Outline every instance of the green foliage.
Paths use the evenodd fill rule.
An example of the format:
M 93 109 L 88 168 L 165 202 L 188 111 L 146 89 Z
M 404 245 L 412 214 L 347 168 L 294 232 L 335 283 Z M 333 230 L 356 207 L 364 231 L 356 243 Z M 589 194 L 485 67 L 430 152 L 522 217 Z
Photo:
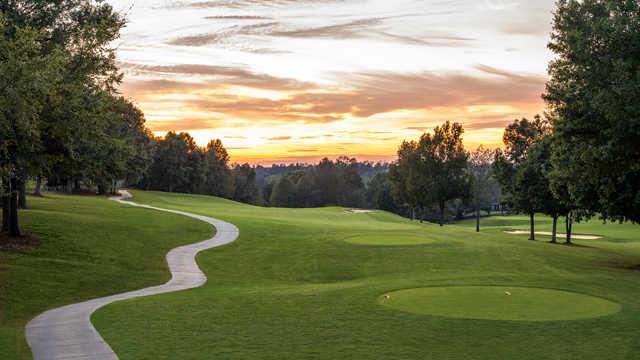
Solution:
M 436 205 L 440 211 L 440 223 L 443 224 L 445 206 L 448 201 L 467 197 L 469 189 L 469 179 L 467 169 L 467 163 L 468 155 L 462 143 L 462 135 L 464 131 L 461 124 L 448 122 L 435 128 L 433 134 L 426 133 L 422 135 L 419 141 L 404 142 L 398 152 L 398 162 L 391 169 L 391 177 L 399 197 L 407 202 L 411 206 L 430 207 Z
M 296 207 L 295 198 L 296 194 L 296 190 L 293 183 L 285 176 L 279 180 L 274 184 L 273 191 L 270 198 L 269 202 L 270 206 L 277 207 Z
M 554 187 L 563 187 L 568 193 L 571 200 L 580 208 L 590 210 L 610 219 L 640 221 L 640 147 L 636 144 L 640 134 L 640 60 L 640 3 L 636 1 L 590 0 L 583 1 L 569 0 L 559 0 L 554 19 L 554 26 L 549 47 L 556 55 L 549 67 L 550 78 L 544 97 L 556 117 L 554 128 L 557 140 L 553 154 L 553 162 L 557 165 L 552 182 L 561 182 Z
M 400 212 L 402 210 L 393 197 L 393 184 L 390 179 L 388 173 L 377 173 L 370 181 L 367 185 L 366 195 L 368 204 L 375 209 L 379 209 L 396 213 Z
M 230 197 L 233 191 L 233 179 L 229 165 L 229 156 L 220 139 L 215 140 L 211 140 L 207 145 L 204 152 L 205 170 L 205 176 L 204 193 L 209 195 L 218 196 L 226 198 Z
M 256 175 L 255 170 L 247 163 L 240 165 L 236 165 L 232 170 L 234 182 L 234 191 L 232 199 L 241 202 L 251 204 L 260 204 L 259 191 L 256 184 Z
M 538 180 L 527 176 L 537 176 L 536 172 L 531 168 L 524 169 L 520 172 L 519 169 L 526 160 L 531 147 L 542 139 L 550 134 L 551 130 L 550 124 L 548 120 L 536 115 L 532 121 L 525 118 L 519 120 L 515 120 L 509 125 L 505 129 L 503 136 L 504 150 L 499 149 L 495 152 L 493 164 L 493 174 L 502 187 L 502 190 L 505 195 L 505 200 L 509 206 L 515 209 L 528 212 L 536 201 L 527 199 L 527 194 L 517 194 L 521 191 L 527 191 L 527 182 L 533 184 Z M 536 194 L 532 190 L 529 194 Z M 517 181 L 519 188 L 516 188 Z
M 480 209 L 491 205 L 500 199 L 500 188 L 493 174 L 493 163 L 495 158 L 495 154 L 492 150 L 485 148 L 481 145 L 475 151 L 470 153 L 468 164 L 471 181 L 470 194 L 471 202 L 475 208 Z
M 329 206 L 366 207 L 365 188 L 362 179 L 358 172 L 359 163 L 353 158 L 340 157 L 335 161 L 325 158 L 315 165 L 307 165 L 304 170 L 293 171 L 281 177 L 274 183 L 269 202 L 270 206 L 281 207 L 293 207 L 297 208 Z

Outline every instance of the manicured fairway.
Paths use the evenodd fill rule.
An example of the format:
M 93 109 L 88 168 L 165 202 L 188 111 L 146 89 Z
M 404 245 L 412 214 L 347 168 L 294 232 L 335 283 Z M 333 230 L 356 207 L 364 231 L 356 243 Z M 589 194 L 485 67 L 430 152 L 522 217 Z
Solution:
M 402 290 L 389 293 L 379 297 L 379 303 L 390 308 L 413 313 L 458 318 L 490 320 L 546 321 L 586 319 L 613 314 L 621 310 L 620 305 L 611 301 L 596 297 L 577 293 L 550 289 L 513 287 L 505 286 L 453 286 L 451 287 L 434 287 Z
M 21 218 L 24 230 L 40 238 L 43 243 L 37 248 L 21 251 L 0 251 L 0 360 L 31 359 L 31 352 L 24 339 L 24 327 L 31 318 L 47 309 L 67 304 L 162 283 L 170 278 L 165 261 L 165 255 L 169 249 L 182 244 L 197 242 L 212 235 L 212 228 L 202 222 L 171 214 L 165 214 L 118 204 L 105 198 L 96 197 L 47 195 L 47 198 L 30 198 L 30 209 L 24 211 Z
M 376 234 L 357 235 L 352 237 L 345 238 L 345 241 L 349 243 L 365 245 L 391 246 L 414 245 L 428 244 L 434 242 L 428 235 L 417 235 L 414 233 L 392 232 L 394 231 L 386 232 L 382 231 Z
M 122 359 L 439 359 L 636 359 L 640 353 L 640 342 L 636 341 L 640 330 L 640 272 L 632 269 L 640 264 L 640 228 L 633 225 L 605 225 L 595 222 L 576 225 L 575 232 L 601 234 L 604 239 L 580 241 L 573 247 L 547 244 L 548 238 L 533 242 L 520 235 L 504 234 L 507 229 L 527 229 L 526 217 L 493 218 L 483 222 L 483 233 L 475 234 L 472 221 L 443 227 L 409 221 L 384 212 L 348 214 L 341 208 L 307 209 L 266 209 L 203 196 L 134 192 L 136 202 L 199 213 L 232 222 L 240 228 L 240 239 L 229 245 L 199 254 L 198 262 L 210 280 L 203 288 L 112 304 L 96 312 L 92 321 Z M 480 286 L 510 289 L 518 297 L 522 288 L 554 289 L 561 292 L 530 291 L 522 306 L 534 306 L 538 315 L 546 305 L 556 316 L 553 321 L 526 321 L 467 319 L 408 312 L 381 305 L 380 297 L 398 290 L 434 287 L 476 287 Z M 475 308 L 471 302 L 467 308 L 477 312 L 488 302 L 480 297 Z M 545 231 L 549 221 L 540 217 L 539 230 Z M 372 239 L 370 244 L 348 242 L 353 239 Z M 429 239 L 424 245 L 406 239 Z M 452 303 L 442 299 L 442 307 Z

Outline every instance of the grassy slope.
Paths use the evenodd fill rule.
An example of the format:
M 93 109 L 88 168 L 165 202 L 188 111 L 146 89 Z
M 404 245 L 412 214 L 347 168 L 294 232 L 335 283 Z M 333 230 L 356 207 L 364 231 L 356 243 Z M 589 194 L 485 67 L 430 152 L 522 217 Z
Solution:
M 49 195 L 45 198 L 30 198 L 30 209 L 22 212 L 21 220 L 24 229 L 42 240 L 41 247 L 20 252 L 0 251 L 0 359 L 31 359 L 31 353 L 24 339 L 24 326 L 32 317 L 45 310 L 57 306 L 161 283 L 169 279 L 169 275 L 164 257 L 168 250 L 181 244 L 196 242 L 206 238 L 214 232 L 211 227 L 201 222 L 183 217 L 120 205 L 105 198 Z
M 495 218 L 481 234 L 476 234 L 471 223 L 438 227 L 433 225 L 413 223 L 389 214 L 348 214 L 338 208 L 293 210 L 258 208 L 209 197 L 136 192 L 136 201 L 218 217 L 236 223 L 241 229 L 240 239 L 232 244 L 200 254 L 198 261 L 210 280 L 203 288 L 118 303 L 102 309 L 94 315 L 94 322 L 122 359 L 318 359 L 631 359 L 639 355 L 640 302 L 639 273 L 624 268 L 639 263 L 640 228 L 632 225 L 577 225 L 575 231 L 608 235 L 605 240 L 577 242 L 591 247 L 567 247 L 526 240 L 526 236 L 503 234 L 504 228 L 526 228 L 526 218 Z M 616 301 L 624 307 L 620 313 L 596 319 L 554 322 L 483 321 L 455 319 L 406 313 L 385 308 L 376 302 L 380 295 L 392 290 L 439 285 L 499 285 L 555 288 L 585 293 Z M 436 241 L 424 245 L 391 247 L 358 245 L 341 241 L 350 236 L 386 235 L 426 236 Z

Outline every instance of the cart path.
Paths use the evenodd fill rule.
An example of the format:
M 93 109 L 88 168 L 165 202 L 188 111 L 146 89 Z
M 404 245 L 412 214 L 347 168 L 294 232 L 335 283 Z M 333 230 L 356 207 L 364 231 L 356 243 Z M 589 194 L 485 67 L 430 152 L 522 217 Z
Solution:
M 177 291 L 199 287 L 206 283 L 207 279 L 205 274 L 200 270 L 195 260 L 195 255 L 201 251 L 224 245 L 233 242 L 239 235 L 239 229 L 233 224 L 205 216 L 139 204 L 123 200 L 133 197 L 126 191 L 121 191 L 121 195 L 110 199 L 124 204 L 187 216 L 209 223 L 216 228 L 216 235 L 212 238 L 198 243 L 178 247 L 171 250 L 166 257 L 172 277 L 167 283 L 160 285 L 65 306 L 49 310 L 39 315 L 29 322 L 26 327 L 26 336 L 28 344 L 31 348 L 34 360 L 83 360 L 87 359 L 104 360 L 116 360 L 118 357 L 93 326 L 90 320 L 91 314 L 105 305 L 122 300 Z

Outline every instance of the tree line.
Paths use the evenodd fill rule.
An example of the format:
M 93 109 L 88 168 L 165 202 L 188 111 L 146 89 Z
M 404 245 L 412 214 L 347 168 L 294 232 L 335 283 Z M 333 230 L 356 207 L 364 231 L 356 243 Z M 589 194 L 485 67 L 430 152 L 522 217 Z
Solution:
M 559 0 L 557 4 L 549 47 L 557 56 L 549 66 L 550 79 L 543 95 L 548 110 L 544 117 L 537 115 L 531 120 L 524 118 L 507 125 L 503 135 L 504 148 L 492 153 L 481 148 L 473 154 L 466 154 L 459 139 L 462 132 L 462 126 L 447 123 L 422 136 L 419 141 L 403 142 L 398 151 L 398 160 L 391 168 L 390 176 L 396 196 L 411 207 L 438 206 L 442 223 L 444 204 L 453 199 L 471 199 L 472 203 L 480 203 L 487 195 L 487 184 L 498 182 L 501 188 L 501 200 L 513 211 L 529 214 L 530 220 L 530 239 L 535 240 L 535 213 L 542 213 L 553 217 L 552 242 L 557 242 L 558 219 L 565 218 L 566 243 L 571 243 L 572 226 L 575 221 L 596 216 L 603 220 L 640 222 L 640 147 L 636 145 L 640 134 L 640 106 L 637 101 L 640 91 L 640 42 L 640 29 L 637 25 L 640 18 L 640 2 L 600 1 Z
M 200 148 L 189 134 L 170 132 L 156 139 L 146 127 L 143 113 L 115 90 L 123 78 L 115 63 L 115 49 L 111 46 L 126 21 L 105 2 L 89 0 L 64 0 L 53 2 L 34 0 L 0 0 L 0 197 L 3 208 L 2 231 L 19 236 L 18 208 L 26 205 L 26 181 L 36 179 L 36 194 L 45 181 L 47 186 L 66 191 L 88 189 L 101 193 L 113 192 L 120 184 L 134 184 L 144 189 L 208 194 L 260 205 L 299 207 L 335 205 L 385 209 L 416 219 L 437 220 L 442 226 L 451 215 L 462 216 L 473 210 L 479 231 L 480 210 L 491 210 L 497 204 L 505 204 L 512 210 L 530 215 L 532 240 L 535 236 L 534 221 L 536 212 L 552 216 L 554 241 L 559 218 L 564 217 L 567 242 L 571 242 L 572 222 L 597 215 L 609 221 L 640 221 L 640 148 L 636 143 L 640 133 L 640 71 L 640 29 L 636 25 L 640 16 L 640 3 L 605 0 L 582 1 L 558 0 L 549 47 L 557 55 L 549 67 L 550 78 L 543 96 L 548 108 L 545 116 L 516 120 L 504 130 L 504 148 L 494 152 L 481 147 L 473 152 L 466 151 L 462 143 L 463 128 L 460 124 L 447 122 L 416 140 L 403 142 L 398 149 L 398 160 L 390 165 L 357 162 L 353 159 L 322 160 L 318 164 L 263 167 L 229 163 L 229 155 L 218 139 Z
M 230 157 L 221 140 L 212 140 L 204 147 L 199 147 L 189 133 L 181 133 L 169 132 L 163 137 L 155 138 L 150 141 L 150 159 L 147 167 L 136 186 L 143 189 L 161 191 L 211 195 L 253 204 L 260 204 L 259 190 L 257 186 L 255 169 L 248 164 L 236 164 L 230 165 Z

